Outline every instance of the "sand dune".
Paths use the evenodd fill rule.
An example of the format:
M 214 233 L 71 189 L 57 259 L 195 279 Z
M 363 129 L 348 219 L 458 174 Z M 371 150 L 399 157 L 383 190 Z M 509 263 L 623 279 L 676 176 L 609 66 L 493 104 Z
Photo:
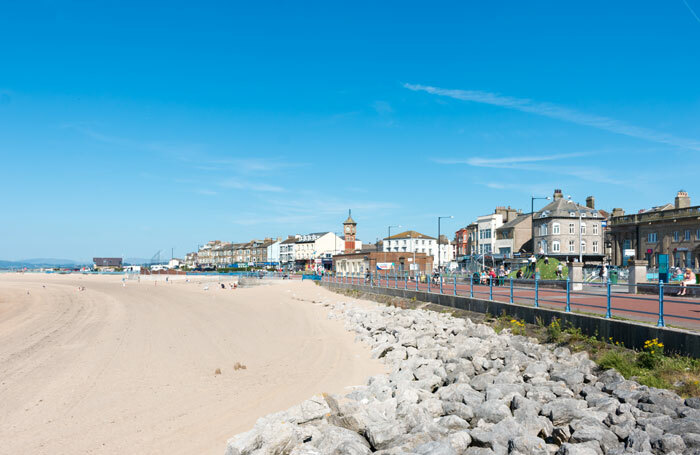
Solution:
M 338 300 L 338 296 L 307 282 L 288 282 L 236 290 L 222 290 L 212 282 L 205 292 L 203 282 L 129 282 L 123 288 L 119 277 L 29 274 L 0 274 L 0 442 L 0 453 L 67 454 L 222 454 L 228 437 L 250 428 L 258 417 L 287 408 L 317 393 L 347 391 L 346 387 L 364 383 L 368 376 L 385 371 L 381 363 L 369 359 L 369 349 L 356 343 L 340 322 L 327 320 L 325 308 L 311 302 L 315 299 Z M 237 361 L 248 368 L 234 370 Z

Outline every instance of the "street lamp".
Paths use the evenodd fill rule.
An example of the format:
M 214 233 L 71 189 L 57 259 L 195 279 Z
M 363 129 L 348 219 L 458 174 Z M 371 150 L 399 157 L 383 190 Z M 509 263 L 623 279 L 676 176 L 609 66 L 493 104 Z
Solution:
M 390 250 L 389 247 L 390 243 L 391 232 L 391 228 L 400 228 L 403 226 L 399 225 L 391 225 L 389 226 L 388 227 L 388 232 L 387 245 L 385 251 L 385 262 L 387 261 L 387 257 L 386 252 Z
M 534 256 L 536 253 L 535 245 L 534 224 L 534 200 L 550 200 L 551 198 L 550 196 L 544 197 L 537 197 L 533 195 L 531 195 L 531 228 L 532 248 L 532 252 Z
M 441 271 L 441 245 L 440 241 L 441 231 L 441 219 L 451 219 L 454 217 L 452 216 L 438 216 L 438 239 L 437 243 L 438 251 L 438 273 L 442 272 Z
M 571 200 L 570 194 L 567 198 L 569 203 L 573 203 L 578 213 L 579 223 L 578 229 L 579 243 L 578 247 L 579 251 L 579 263 L 583 264 L 582 257 L 582 219 L 581 212 L 577 204 Z

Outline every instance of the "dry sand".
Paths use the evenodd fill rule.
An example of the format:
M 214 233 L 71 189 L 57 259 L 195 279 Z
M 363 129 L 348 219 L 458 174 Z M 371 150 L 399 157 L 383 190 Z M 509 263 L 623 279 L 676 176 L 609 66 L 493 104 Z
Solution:
M 0 454 L 223 454 L 227 438 L 250 428 L 258 417 L 287 408 L 320 392 L 347 393 L 350 386 L 364 384 L 368 376 L 384 372 L 385 366 L 371 359 L 367 347 L 354 342 L 352 334 L 344 330 L 341 322 L 326 319 L 327 309 L 311 302 L 322 298 L 328 301 L 346 300 L 309 282 L 278 282 L 272 285 L 226 291 L 211 283 L 205 292 L 204 283 L 128 281 L 122 288 L 121 277 L 0 273 Z M 247 369 L 233 370 L 236 362 L 246 365 Z

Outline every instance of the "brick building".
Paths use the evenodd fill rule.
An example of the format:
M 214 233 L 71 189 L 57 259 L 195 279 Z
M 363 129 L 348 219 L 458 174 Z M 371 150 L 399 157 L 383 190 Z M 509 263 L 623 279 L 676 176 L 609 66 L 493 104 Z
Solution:
M 615 265 L 625 265 L 628 259 L 646 259 L 652 267 L 658 266 L 658 254 L 668 254 L 670 267 L 690 267 L 696 269 L 700 268 L 700 206 L 691 206 L 691 200 L 687 192 L 681 190 L 676 195 L 674 204 L 669 203 L 646 210 L 641 210 L 635 214 L 625 215 L 624 210 L 620 208 L 614 208 L 609 226 L 609 237 L 611 244 L 611 262 Z
M 392 275 L 396 273 L 400 275 L 406 272 L 412 275 L 415 273 L 432 273 L 434 256 L 424 253 L 390 252 L 374 252 L 361 252 L 342 254 L 337 255 L 333 257 L 333 269 L 338 276 L 364 276 L 369 270 L 374 274 L 377 270 L 377 264 L 393 264 L 388 269 L 380 270 L 380 273 L 388 273 Z M 411 267 L 412 263 L 417 266 Z

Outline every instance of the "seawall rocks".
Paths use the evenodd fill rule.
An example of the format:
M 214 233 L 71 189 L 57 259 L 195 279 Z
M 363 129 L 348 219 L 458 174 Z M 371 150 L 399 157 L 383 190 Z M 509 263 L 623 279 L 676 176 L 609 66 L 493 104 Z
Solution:
M 430 311 L 379 307 L 367 309 L 349 304 L 333 305 L 328 317 L 343 320 L 347 329 L 356 333 L 358 340 L 370 346 L 374 357 L 383 359 L 391 368 L 391 374 L 371 377 L 365 385 L 344 396 L 327 395 L 314 397 L 288 410 L 260 418 L 253 429 L 229 439 L 225 454 L 230 455 L 333 455 L 337 454 L 496 455 L 558 454 L 563 455 L 640 454 L 700 454 L 700 399 L 684 400 L 672 392 L 647 387 L 625 379 L 614 370 L 600 371 L 585 352 L 572 353 L 566 348 L 539 344 L 533 339 L 513 335 L 507 330 L 497 333 L 489 326 Z

